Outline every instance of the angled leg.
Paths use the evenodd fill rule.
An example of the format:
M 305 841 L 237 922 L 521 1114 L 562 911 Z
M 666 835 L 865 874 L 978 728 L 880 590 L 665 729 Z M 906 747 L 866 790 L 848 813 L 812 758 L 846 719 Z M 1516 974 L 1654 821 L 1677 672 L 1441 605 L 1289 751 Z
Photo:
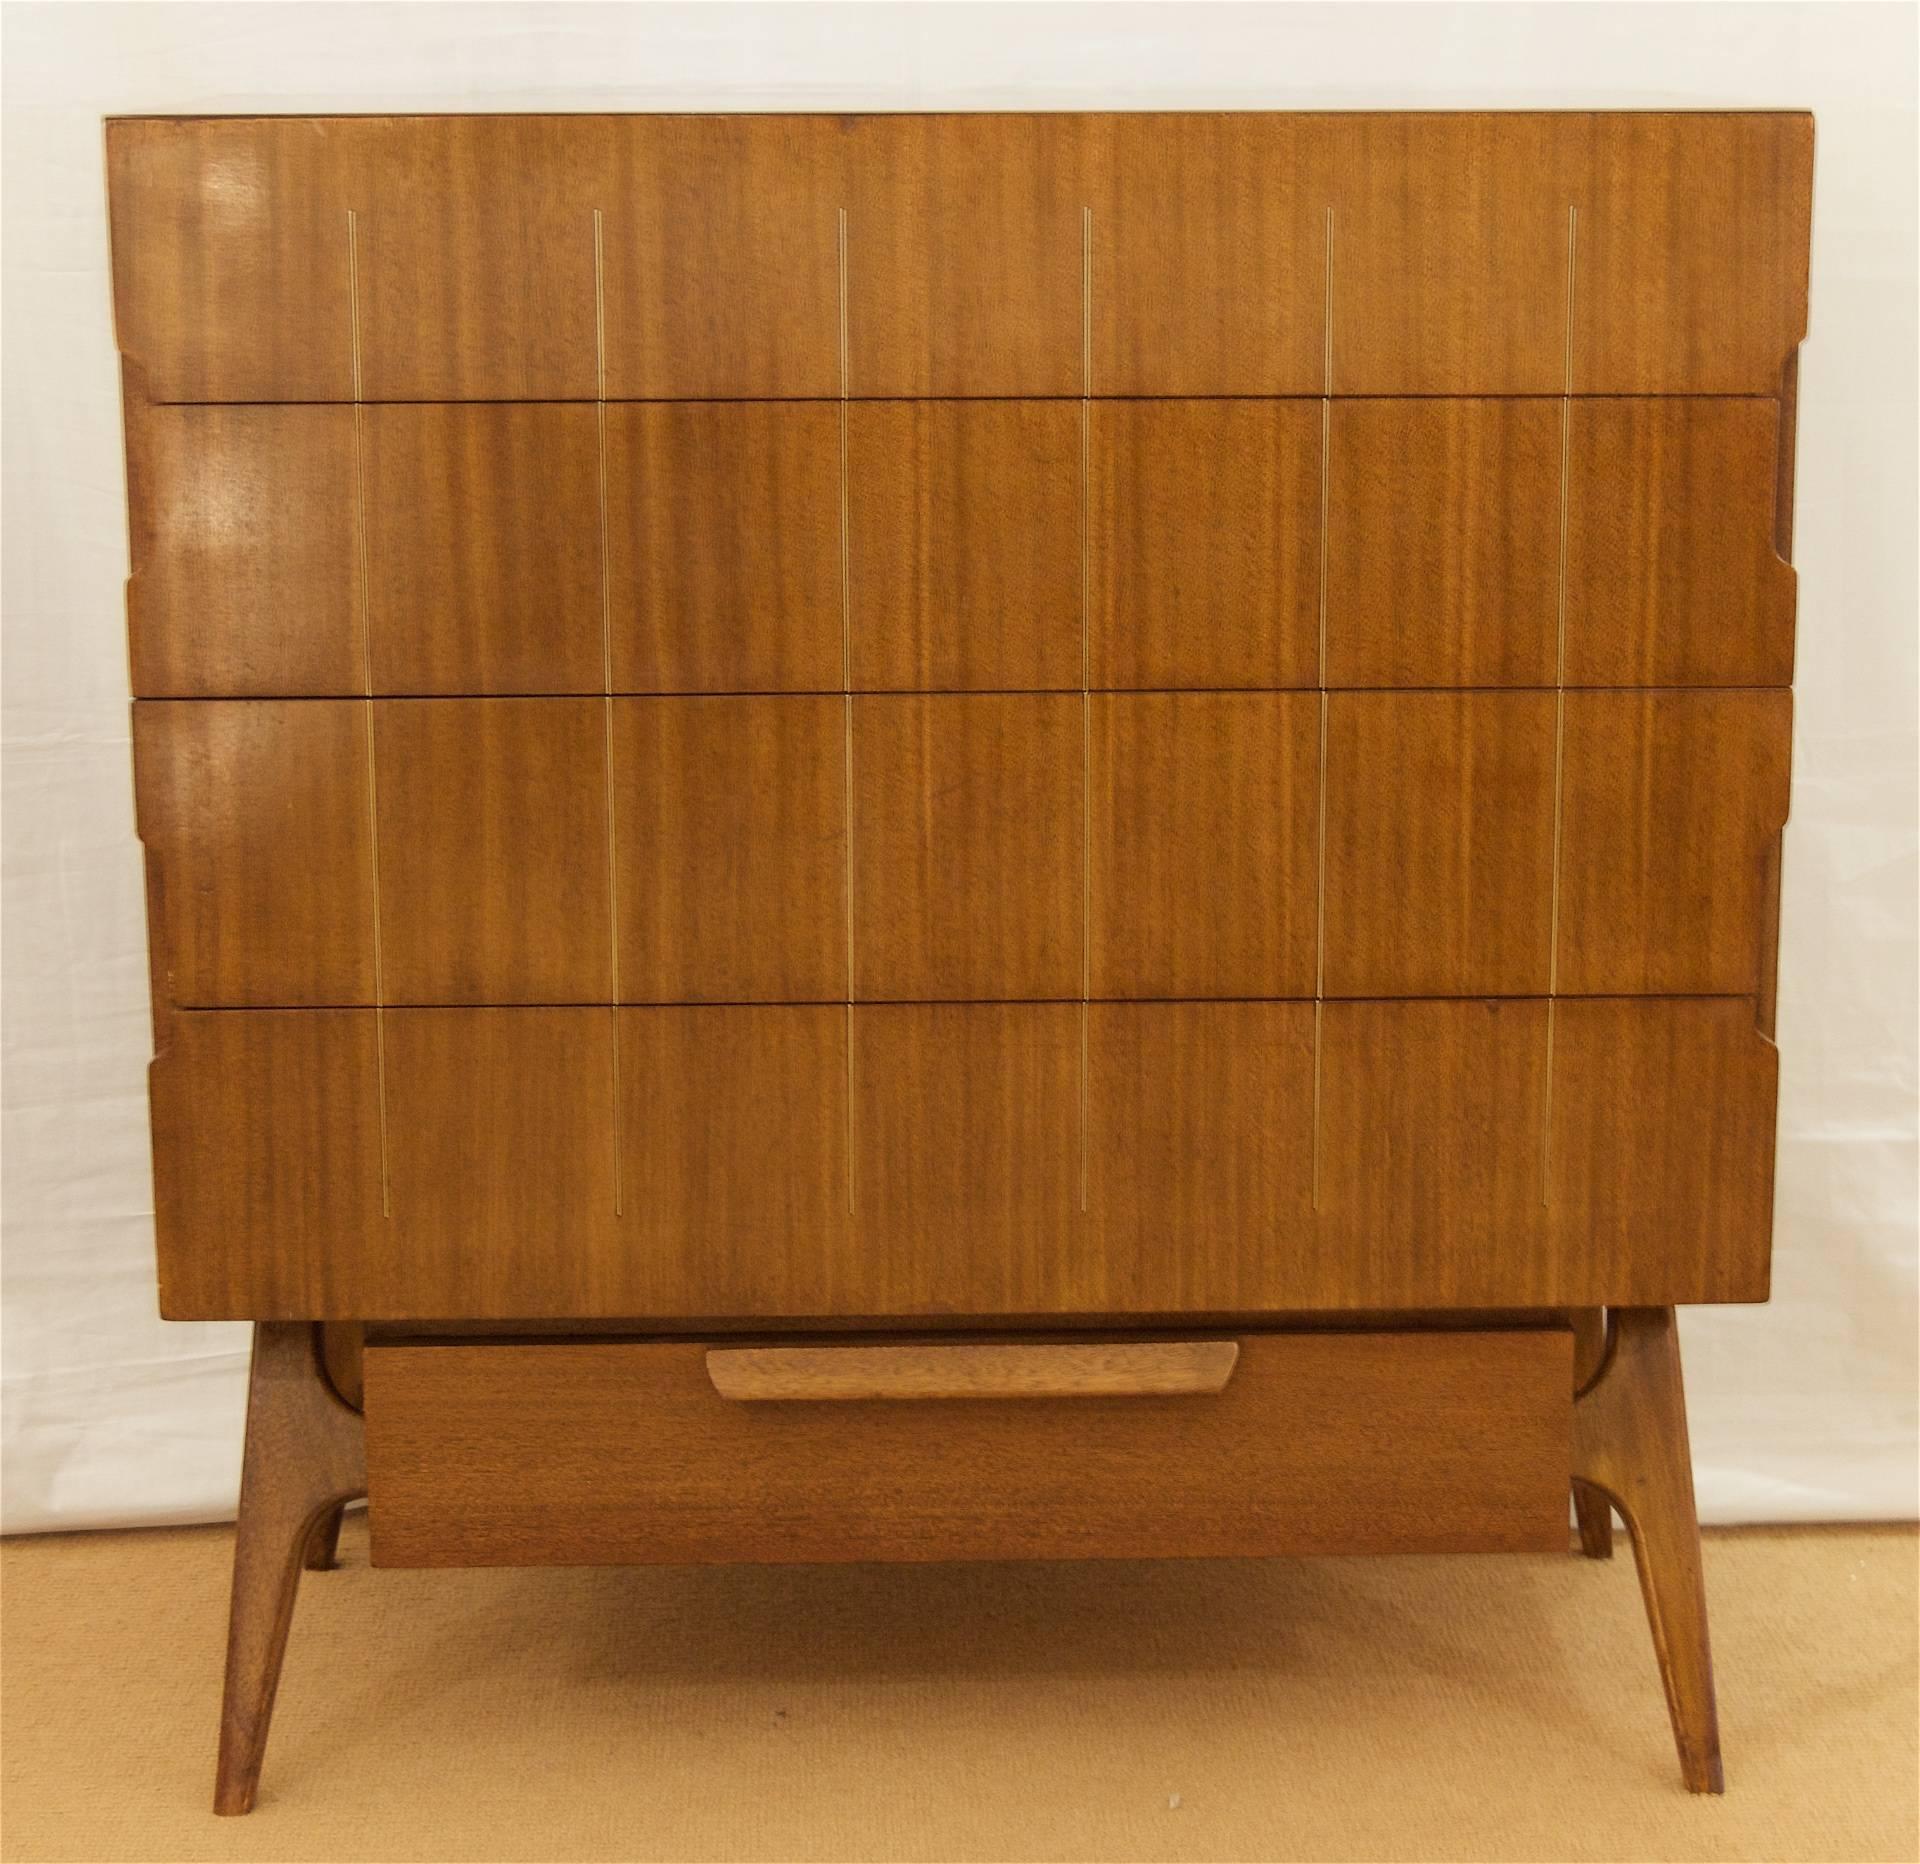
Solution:
M 308 1543 L 304 1564 L 307 1571 L 331 1571 L 337 1564 L 338 1545 L 346 1506 L 344 1502 L 329 1511 L 320 1518 Z
M 1675 1315 L 1672 1308 L 1610 1309 L 1610 1337 L 1600 1372 L 1574 1404 L 1573 1476 L 1612 1501 L 1630 1533 L 1685 1783 L 1695 1793 L 1723 1792 L 1723 1777 Z
M 226 1815 L 246 1813 L 253 1805 L 302 1564 L 317 1552 L 322 1536 L 336 1531 L 340 1506 L 367 1489 L 361 1417 L 340 1398 L 321 1366 L 317 1328 L 307 1323 L 256 1324 L 235 1555 L 214 1811 Z
M 1587 1558 L 1610 1559 L 1613 1551 L 1612 1508 L 1606 1495 L 1577 1479 L 1571 1484 L 1581 1551 Z M 1574 1390 L 1577 1398 L 1598 1376 L 1605 1358 L 1606 1321 L 1604 1308 L 1576 1309 L 1572 1317 L 1575 1352 Z

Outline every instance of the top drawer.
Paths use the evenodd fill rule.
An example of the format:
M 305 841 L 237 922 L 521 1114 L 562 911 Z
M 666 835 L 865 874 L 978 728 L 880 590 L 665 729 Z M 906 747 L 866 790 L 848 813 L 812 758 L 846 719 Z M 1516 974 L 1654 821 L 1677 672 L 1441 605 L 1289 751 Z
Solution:
M 1805 114 L 1087 115 L 118 119 L 108 130 L 118 341 L 148 398 L 164 402 L 1166 395 L 1772 393 L 1805 328 L 1813 125 Z

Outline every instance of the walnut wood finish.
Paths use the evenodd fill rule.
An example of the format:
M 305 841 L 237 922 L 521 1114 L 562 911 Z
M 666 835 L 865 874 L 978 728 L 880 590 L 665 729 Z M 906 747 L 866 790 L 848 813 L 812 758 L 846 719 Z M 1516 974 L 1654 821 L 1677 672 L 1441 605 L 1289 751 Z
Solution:
M 645 692 L 838 691 L 844 685 L 838 416 L 832 408 L 764 403 L 685 403 L 606 408 L 605 479 L 610 675 L 615 690 Z
M 1114 688 L 1311 686 L 1316 680 L 1322 411 L 1317 403 L 1278 401 L 1096 402 L 1090 411 L 1088 654 L 1091 684 Z
M 1151 116 L 116 119 L 108 127 L 119 344 L 157 401 L 347 401 L 356 382 L 369 400 L 593 398 L 601 359 L 613 398 L 1078 395 L 1089 385 L 1117 394 L 1318 394 L 1326 384 L 1328 305 L 1334 334 L 1331 386 L 1341 394 L 1550 394 L 1576 394 L 1776 393 L 1781 362 L 1805 333 L 1812 121 L 1786 113 L 1201 115 Z M 1089 269 L 1097 292 L 1089 346 L 1081 292 Z
M 356 162 L 354 304 L 356 395 L 375 401 L 583 399 L 595 393 L 597 361 L 595 208 L 604 197 L 604 156 L 593 130 L 561 117 L 522 116 L 362 118 L 344 133 Z
M 1611 1309 L 1605 1359 L 1594 1381 L 1574 1403 L 1573 1469 L 1576 1479 L 1618 1509 L 1630 1533 L 1685 1783 L 1695 1793 L 1721 1793 L 1724 1786 L 1675 1313 L 1670 1307 Z
M 601 701 L 516 699 L 378 703 L 372 708 L 378 791 L 380 947 L 383 997 L 396 1004 L 610 1002 L 611 955 L 606 721 Z
M 1090 1005 L 1082 1109 L 1081 1007 L 1068 1003 L 473 1009 L 172 1014 L 152 1076 L 159 1178 L 163 1310 L 171 1316 L 492 1319 L 611 1315 L 787 1317 L 1260 1312 L 1580 1306 L 1680 1291 L 1700 1301 L 1766 1298 L 1777 1056 L 1742 999 L 1558 999 L 1550 1069 L 1544 1000 Z
M 374 1562 L 386 1565 L 841 1559 L 1068 1558 L 1370 1550 L 1547 1550 L 1565 1547 L 1570 1336 L 1543 1329 L 1512 1332 L 1243 1336 L 1233 1377 L 1214 1395 L 1034 1398 L 1011 1402 L 734 1403 L 713 1389 L 703 1343 L 373 1346 L 366 1355 Z
M 316 1327 L 298 1323 L 263 1323 L 256 1327 L 250 1382 L 214 1810 L 223 1815 L 245 1814 L 254 1803 L 302 1563 L 326 1539 L 328 1560 L 341 1506 L 368 1490 L 361 1416 L 344 1403 L 321 1368 Z
M 1567 681 L 1578 685 L 1783 686 L 1791 682 L 1796 578 L 1778 548 L 1776 470 L 1782 451 L 1778 406 L 1770 399 L 1578 399 L 1569 407 L 1565 618 Z
M 1784 691 L 1570 693 L 1565 704 L 1563 830 L 1559 910 L 1559 985 L 1570 994 L 1755 994 L 1760 986 L 1767 864 L 1787 817 L 1791 697 Z
M 183 1005 L 272 1007 L 371 1004 L 375 999 L 368 716 L 365 707 L 346 701 L 255 701 L 246 703 L 152 702 L 134 709 L 134 756 L 139 829 L 149 854 L 149 936 L 166 1002 Z
M 849 939 L 856 997 L 882 1000 L 1063 998 L 1081 995 L 1084 890 L 1082 706 L 1066 695 L 861 697 L 850 707 L 853 867 Z
M 1787 557 L 1811 177 L 1810 120 L 1761 113 L 125 119 L 108 125 L 116 320 L 128 409 L 134 743 L 155 967 L 154 1154 L 163 1311 L 266 1321 L 254 1390 L 222 1802 L 248 1800 L 298 1562 L 331 1560 L 351 1435 L 317 1399 L 309 1321 L 346 1384 L 359 1326 L 769 1330 L 781 1377 L 827 1364 L 805 1333 L 867 1327 L 924 1392 L 998 1327 L 1054 1368 L 1240 1318 L 1308 1317 L 1312 1340 L 1254 1334 L 1214 1395 L 731 1404 L 712 1388 L 701 1343 L 374 1347 L 375 1545 L 396 1560 L 867 1557 L 1554 1545 L 1572 1477 L 1587 1552 L 1629 1520 L 1690 1784 L 1718 1784 L 1671 1302 L 1765 1298 L 1777 1061 L 1771 1039 L 1796 587 Z
M 846 391 L 863 397 L 1068 396 L 1084 392 L 1084 164 L 1091 119 L 1075 115 L 992 116 L 965 114 L 863 119 L 842 168 L 846 221 Z
M 621 998 L 641 1003 L 845 1000 L 847 994 L 846 813 L 844 789 L 845 716 L 839 697 L 755 697 L 620 700 L 611 707 Z
M 506 404 L 380 406 L 362 410 L 368 650 L 372 691 L 393 694 L 596 693 L 604 690 L 598 452 L 593 411 L 576 405 Z
M 136 694 L 158 697 L 261 696 L 362 693 L 366 680 L 360 584 L 354 417 L 347 408 L 300 406 L 158 406 L 129 394 L 125 402 L 131 565 L 127 601 L 132 687 Z
M 1325 990 L 1330 995 L 1362 997 L 1461 994 L 1540 995 L 1549 987 L 1553 904 L 1555 704 L 1551 694 L 1338 693 L 1329 700 L 1326 731 Z
M 1612 1506 L 1606 1495 L 1576 1477 L 1572 1485 L 1574 1507 L 1581 1551 L 1587 1558 L 1610 1559 L 1613 1551 Z M 1574 1379 L 1576 1400 L 1595 1381 L 1605 1363 L 1607 1342 L 1606 1312 L 1600 1308 L 1575 1309 L 1570 1317 L 1574 1339 Z
M 1093 996 L 1130 998 L 1285 998 L 1313 993 L 1317 949 L 1316 886 L 1319 704 L 1310 693 L 1099 694 L 1090 704 L 1090 853 L 1088 935 Z
M 1081 555 L 1073 545 L 1082 521 L 1081 411 L 1071 403 L 1054 401 L 854 402 L 847 410 L 847 536 L 853 685 L 861 690 L 1075 689 L 1082 685 L 1083 588 Z
M 955 1400 L 1194 1395 L 1219 1393 L 1231 1376 L 1240 1350 L 1235 1340 L 1080 1343 L 974 1343 L 861 1346 L 716 1348 L 706 1352 L 706 1372 L 722 1397 L 741 1402 Z
M 1362 399 L 1336 402 L 1330 413 L 1326 601 L 1326 680 L 1337 687 L 1551 686 L 1555 680 L 1560 531 L 1561 411 L 1558 402 L 1543 400 Z

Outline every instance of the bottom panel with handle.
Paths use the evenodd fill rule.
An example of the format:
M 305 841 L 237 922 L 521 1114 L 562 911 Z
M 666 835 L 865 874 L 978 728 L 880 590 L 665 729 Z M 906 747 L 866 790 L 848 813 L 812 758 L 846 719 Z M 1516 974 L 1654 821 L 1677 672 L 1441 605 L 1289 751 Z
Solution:
M 1296 1332 L 1073 1341 L 820 1343 L 439 1340 L 369 1346 L 364 1381 L 373 1560 L 391 1566 L 1212 1556 L 1389 1551 L 1564 1551 L 1567 1541 L 1573 1336 L 1559 1327 L 1486 1331 Z

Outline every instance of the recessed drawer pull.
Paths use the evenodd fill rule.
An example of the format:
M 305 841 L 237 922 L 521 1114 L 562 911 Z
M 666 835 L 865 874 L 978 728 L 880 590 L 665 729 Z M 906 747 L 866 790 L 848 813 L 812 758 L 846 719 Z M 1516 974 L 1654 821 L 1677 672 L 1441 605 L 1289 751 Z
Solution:
M 1218 1393 L 1229 1382 L 1240 1350 L 1235 1340 L 1087 1344 L 985 1344 L 718 1348 L 707 1351 L 706 1366 L 713 1385 L 724 1398 L 741 1401 L 958 1399 L 1153 1396 Z

